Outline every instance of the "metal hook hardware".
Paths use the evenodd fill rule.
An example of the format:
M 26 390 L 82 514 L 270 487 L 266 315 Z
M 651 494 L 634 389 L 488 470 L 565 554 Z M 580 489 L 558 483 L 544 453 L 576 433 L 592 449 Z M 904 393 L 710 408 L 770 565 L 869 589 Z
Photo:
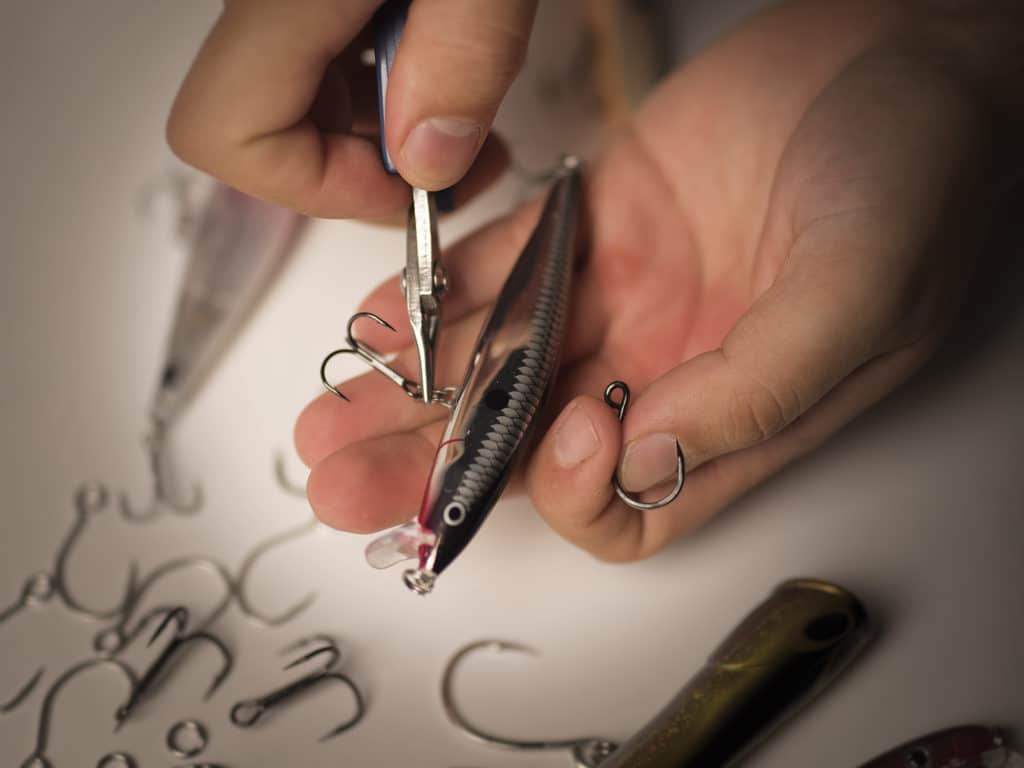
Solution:
M 298 695 L 330 681 L 339 682 L 349 689 L 355 699 L 356 711 L 352 717 L 329 731 L 320 738 L 321 743 L 343 733 L 358 724 L 365 715 L 365 702 L 360 690 L 350 678 L 339 672 L 330 671 L 340 659 L 340 652 L 332 638 L 321 635 L 303 639 L 283 649 L 282 654 L 318 643 L 317 647 L 287 664 L 283 669 L 288 670 L 320 656 L 328 656 L 321 668 L 261 697 L 239 701 L 231 708 L 230 719 L 237 727 L 246 728 L 254 726 L 266 712 Z
M 633 509 L 643 511 L 659 509 L 671 503 L 677 498 L 683 487 L 686 475 L 685 461 L 680 444 L 677 439 L 676 444 L 677 473 L 675 486 L 667 495 L 660 499 L 652 502 L 645 502 L 633 496 L 620 485 L 617 473 L 613 474 L 612 483 L 617 496 L 620 500 Z M 613 381 L 606 388 L 604 394 L 604 401 L 611 407 L 616 410 L 620 422 L 624 420 L 630 397 L 630 389 L 623 381 Z M 616 391 L 621 392 L 621 399 L 616 400 L 614 396 Z
M 455 388 L 443 388 L 431 390 L 429 398 L 424 395 L 420 384 L 404 376 L 389 365 L 385 357 L 355 337 L 353 328 L 356 321 L 365 318 L 371 319 L 380 326 L 397 333 L 393 326 L 381 317 L 371 312 L 358 312 L 348 320 L 346 335 L 349 346 L 332 351 L 322 361 L 320 371 L 321 382 L 328 391 L 346 401 L 350 400 L 327 379 L 327 366 L 333 358 L 346 354 L 353 354 L 397 385 L 409 396 L 414 399 L 450 406 L 454 400 Z
M 575 768 L 595 768 L 617 748 L 616 744 L 601 738 L 590 738 L 559 740 L 523 740 L 507 738 L 490 733 L 470 723 L 456 704 L 453 689 L 453 680 L 456 668 L 470 654 L 485 649 L 501 652 L 510 651 L 535 655 L 536 651 L 527 646 L 507 641 L 488 639 L 472 643 L 458 650 L 449 661 L 443 673 L 441 689 L 442 705 L 451 723 L 474 739 L 493 746 L 514 750 L 533 751 L 571 750 Z

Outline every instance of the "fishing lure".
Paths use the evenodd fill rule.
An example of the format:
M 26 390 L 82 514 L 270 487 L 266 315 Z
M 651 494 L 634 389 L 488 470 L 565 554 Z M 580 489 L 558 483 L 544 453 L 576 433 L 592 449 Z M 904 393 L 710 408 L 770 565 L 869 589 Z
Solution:
M 420 595 L 431 592 L 437 578 L 469 544 L 504 490 L 524 446 L 528 443 L 557 372 L 567 314 L 581 182 L 578 160 L 570 157 L 562 161 L 536 227 L 504 284 L 478 338 L 461 387 L 432 390 L 429 401 L 451 407 L 451 415 L 437 451 L 417 518 L 371 542 L 366 551 L 368 563 L 383 569 L 412 558 L 419 566 L 404 572 L 405 585 Z M 348 346 L 331 352 L 320 365 L 321 382 L 332 394 L 348 399 L 327 380 L 326 368 L 331 359 L 342 354 L 354 354 L 397 384 L 411 397 L 421 399 L 424 387 L 396 372 L 380 354 L 356 338 L 351 326 L 364 316 L 394 331 L 391 325 L 373 313 L 360 312 L 349 321 Z M 656 502 L 644 502 L 631 496 L 612 478 L 619 499 L 636 510 L 657 509 L 673 501 L 682 489 L 686 466 L 677 445 L 677 482 L 669 494 Z M 628 386 L 614 381 L 604 396 L 622 419 L 628 400 Z
M 372 542 L 366 549 L 368 563 L 383 569 L 408 559 L 418 559 L 418 566 L 403 573 L 406 586 L 420 594 L 430 593 L 437 577 L 449 566 L 473 538 L 507 484 L 513 466 L 536 423 L 536 417 L 550 391 L 558 363 L 567 312 L 580 185 L 578 162 L 573 157 L 564 161 L 533 234 L 510 273 L 476 342 L 462 386 L 456 390 L 437 390 L 430 399 L 451 406 L 451 415 L 439 446 L 418 517 Z M 332 393 L 342 395 L 326 378 L 326 365 L 333 356 L 344 353 L 356 354 L 397 383 L 413 397 L 420 397 L 420 387 L 389 367 L 379 354 L 355 338 L 349 325 L 349 348 L 333 351 L 321 364 L 321 380 Z M 392 327 L 376 315 L 368 315 L 386 327 Z
M 860 768 L 1024 768 L 1024 757 L 1006 747 L 1000 734 L 987 726 L 967 725 L 947 729 L 924 736 L 895 748 L 865 764 Z

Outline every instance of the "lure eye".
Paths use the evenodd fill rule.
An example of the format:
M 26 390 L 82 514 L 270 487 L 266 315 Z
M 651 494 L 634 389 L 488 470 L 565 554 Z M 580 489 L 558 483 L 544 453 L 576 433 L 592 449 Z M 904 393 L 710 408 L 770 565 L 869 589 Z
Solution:
M 444 522 L 449 526 L 455 527 L 461 524 L 466 519 L 466 511 L 464 506 L 459 502 L 451 502 L 445 509 L 443 513 Z

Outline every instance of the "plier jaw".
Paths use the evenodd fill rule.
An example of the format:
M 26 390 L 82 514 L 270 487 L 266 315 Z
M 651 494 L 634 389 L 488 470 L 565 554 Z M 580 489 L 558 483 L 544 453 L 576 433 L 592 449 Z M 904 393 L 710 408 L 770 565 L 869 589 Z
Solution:
M 441 315 L 441 300 L 447 286 L 447 278 L 439 258 L 436 203 L 433 194 L 423 189 L 413 188 L 407 228 L 407 260 L 401 281 L 406 300 L 407 312 L 418 357 L 420 380 L 420 398 L 427 404 L 432 402 L 434 390 L 435 349 Z

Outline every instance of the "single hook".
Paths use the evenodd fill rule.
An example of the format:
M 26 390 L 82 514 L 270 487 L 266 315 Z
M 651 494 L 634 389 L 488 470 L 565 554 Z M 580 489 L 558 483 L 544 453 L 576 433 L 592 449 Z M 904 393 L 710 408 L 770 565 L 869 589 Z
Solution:
M 222 659 L 221 668 L 214 677 L 204 695 L 204 700 L 209 699 L 229 675 L 233 667 L 233 658 L 231 652 L 219 638 L 207 632 L 184 633 L 189 619 L 188 609 L 183 606 L 177 606 L 171 609 L 162 608 L 154 610 L 146 616 L 132 634 L 132 638 L 139 633 L 152 618 L 159 613 L 166 614 L 163 619 L 147 643 L 147 647 L 152 645 L 172 622 L 177 623 L 177 629 L 172 639 L 164 648 L 143 675 L 133 690 L 129 698 L 116 712 L 115 716 L 119 726 L 127 719 L 140 701 L 149 691 L 175 658 L 180 656 L 187 646 L 199 641 L 207 642 L 217 649 Z
M 122 673 L 128 681 L 130 690 L 134 690 L 136 683 L 136 677 L 130 668 L 122 662 L 106 658 L 94 658 L 79 663 L 66 670 L 53 684 L 47 692 L 44 698 L 37 727 L 36 743 L 32 753 L 22 764 L 21 768 L 53 768 L 51 761 L 45 756 L 52 723 L 52 711 L 57 694 L 70 680 L 86 670 L 103 666 L 113 667 Z
M 317 594 L 313 591 L 277 616 L 266 616 L 253 607 L 247 595 L 246 582 L 251 571 L 259 559 L 274 549 L 311 533 L 318 528 L 317 518 L 312 518 L 302 524 L 272 536 L 255 546 L 243 560 L 235 580 L 237 601 L 240 609 L 245 615 L 267 626 L 278 626 L 287 622 L 299 615 L 315 601 Z
M 458 650 L 449 661 L 443 673 L 441 689 L 442 702 L 445 713 L 454 726 L 476 740 L 493 746 L 514 750 L 542 751 L 557 750 L 571 750 L 576 768 L 595 768 L 617 748 L 616 744 L 601 738 L 589 738 L 558 740 L 523 740 L 507 738 L 490 733 L 472 724 L 458 708 L 453 691 L 453 679 L 456 668 L 470 654 L 483 649 L 493 650 L 498 652 L 511 651 L 533 655 L 537 652 L 528 646 L 501 640 L 488 639 L 471 643 Z
M 299 498 L 306 499 L 306 490 L 304 484 L 297 483 L 291 480 L 286 469 L 286 461 L 283 452 L 277 452 L 274 457 L 273 466 L 275 479 L 279 488 L 287 494 L 295 496 Z
M 332 351 L 322 361 L 320 371 L 321 382 L 328 391 L 346 401 L 350 400 L 327 379 L 327 366 L 333 358 L 346 354 L 354 354 L 375 370 L 382 374 L 398 386 L 410 397 L 417 400 L 424 400 L 422 389 L 420 384 L 404 376 L 389 365 L 384 356 L 356 338 L 353 327 L 356 321 L 365 318 L 371 319 L 379 325 L 393 332 L 398 332 L 392 325 L 375 313 L 367 312 L 360 312 L 353 315 L 348 321 L 346 335 L 349 346 Z M 430 403 L 437 403 L 451 407 L 454 401 L 455 388 L 447 387 L 433 390 L 430 395 Z
M 162 506 L 179 515 L 194 515 L 202 508 L 204 501 L 202 490 L 197 484 L 193 486 L 190 499 L 176 499 L 170 492 L 166 481 L 163 456 L 166 445 L 166 428 L 164 423 L 158 419 L 154 419 L 149 430 L 144 437 L 144 443 L 149 466 L 152 489 L 152 498 L 146 509 L 142 511 L 136 509 L 125 494 L 120 495 L 121 514 L 125 519 L 135 522 L 149 521 L 158 515 Z
M 187 568 L 198 567 L 216 574 L 224 582 L 225 590 L 224 597 L 214 607 L 208 616 L 196 629 L 203 630 L 212 625 L 230 605 L 235 596 L 236 586 L 229 571 L 222 563 L 209 558 L 194 556 L 186 556 L 167 561 L 153 570 L 135 587 L 127 604 L 122 611 L 117 623 L 98 632 L 92 641 L 95 652 L 113 655 L 119 652 L 136 634 L 139 626 L 145 624 L 145 619 L 133 630 L 129 631 L 127 627 L 137 609 L 154 584 L 167 575 Z M 150 614 L 167 608 L 151 610 Z
M 675 486 L 667 495 L 660 499 L 652 502 L 644 502 L 633 496 L 620 485 L 617 473 L 613 474 L 612 482 L 615 491 L 620 500 L 633 509 L 642 511 L 659 509 L 673 502 L 678 496 L 684 486 L 686 474 L 685 461 L 681 446 L 677 439 L 676 444 L 677 473 Z M 616 410 L 620 422 L 624 420 L 630 397 L 630 391 L 628 385 L 621 381 L 613 381 L 606 388 L 604 394 L 604 401 L 611 407 Z M 621 399 L 616 400 L 614 395 L 616 391 L 621 392 Z
M 75 519 L 58 550 L 51 579 L 53 590 L 60 596 L 66 607 L 75 613 L 88 619 L 100 621 L 113 618 L 122 614 L 129 608 L 136 592 L 138 570 L 134 562 L 130 567 L 123 597 L 119 604 L 109 610 L 95 610 L 87 608 L 72 595 L 69 587 L 66 573 L 68 561 L 75 544 L 94 515 L 106 508 L 109 498 L 108 494 L 104 486 L 87 484 L 80 487 L 76 494 L 75 500 L 76 514 Z
M 296 696 L 320 686 L 329 681 L 339 682 L 349 689 L 355 699 L 356 711 L 354 715 L 319 738 L 323 742 L 341 734 L 358 724 L 366 714 L 365 700 L 360 690 L 349 677 L 339 672 L 331 671 L 340 658 L 340 652 L 332 639 L 323 635 L 317 635 L 301 640 L 283 649 L 282 654 L 314 644 L 319 646 L 287 664 L 283 669 L 288 670 L 320 656 L 327 656 L 321 668 L 260 697 L 238 701 L 232 708 L 230 714 L 231 722 L 238 727 L 245 728 L 254 726 L 266 712 Z

